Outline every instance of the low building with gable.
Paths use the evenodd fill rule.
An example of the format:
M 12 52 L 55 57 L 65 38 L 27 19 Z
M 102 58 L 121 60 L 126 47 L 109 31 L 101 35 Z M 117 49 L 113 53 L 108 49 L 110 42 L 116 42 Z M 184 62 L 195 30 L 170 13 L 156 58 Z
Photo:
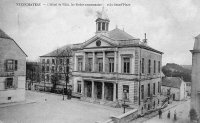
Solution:
M 27 55 L 25 53 L 14 40 L 10 37 L 3 31 L 0 28 L 0 103 L 6 103 L 24 101 L 25 99 L 25 88 L 26 70 L 26 59 Z

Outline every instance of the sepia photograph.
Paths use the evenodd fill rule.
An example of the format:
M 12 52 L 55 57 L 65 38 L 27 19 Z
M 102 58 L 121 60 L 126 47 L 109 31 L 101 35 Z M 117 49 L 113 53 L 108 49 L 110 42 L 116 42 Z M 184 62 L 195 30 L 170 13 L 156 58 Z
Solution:
M 165 1 L 161 0 L 0 0 L 0 123 L 200 123 L 200 10 L 200 0 L 169 0 Z

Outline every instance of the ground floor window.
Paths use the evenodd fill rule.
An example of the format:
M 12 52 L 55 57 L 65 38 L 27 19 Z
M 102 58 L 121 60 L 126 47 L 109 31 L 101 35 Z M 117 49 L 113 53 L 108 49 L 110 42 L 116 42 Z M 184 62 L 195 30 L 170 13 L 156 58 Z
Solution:
M 78 81 L 77 84 L 77 92 L 80 93 L 81 93 L 81 81 Z
M 15 88 L 14 87 L 13 78 L 7 78 L 6 80 L 5 89 Z
M 124 100 L 129 99 L 129 85 L 123 85 L 123 92 L 124 98 L 122 99 L 126 99 Z

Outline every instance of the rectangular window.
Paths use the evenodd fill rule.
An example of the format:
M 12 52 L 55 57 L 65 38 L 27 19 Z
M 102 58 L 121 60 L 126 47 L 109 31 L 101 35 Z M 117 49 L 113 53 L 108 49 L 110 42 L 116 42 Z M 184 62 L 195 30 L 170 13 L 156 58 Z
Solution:
M 124 60 L 123 58 L 124 62 L 123 66 L 124 64 L 123 69 L 124 67 L 123 72 L 126 73 L 130 73 L 130 58 L 124 58 Z
M 44 64 L 45 63 L 45 59 L 42 59 L 42 63 Z
M 42 76 L 42 81 L 45 81 L 45 77 L 43 73 Z
M 59 66 L 59 72 L 62 72 L 63 70 L 62 66 Z
M 102 25 L 102 31 L 106 30 L 105 29 L 105 22 L 103 22 Z
M 45 66 L 42 66 L 42 72 L 45 72 Z
M 155 87 L 156 87 L 155 83 L 153 83 L 153 93 L 155 96 Z
M 150 82 L 148 85 L 148 97 L 150 97 Z
M 52 59 L 52 64 L 55 64 L 55 59 Z
M 14 69 L 14 60 L 7 60 L 6 63 L 6 70 L 9 71 L 13 71 Z
M 60 64 L 63 64 L 63 59 L 60 59 Z
M 109 58 L 109 72 L 114 72 L 114 58 Z
M 98 22 L 98 31 L 102 30 L 101 29 L 101 24 L 102 23 Z
M 15 70 L 19 69 L 18 68 L 18 62 L 19 61 L 15 60 Z
M 150 75 L 151 71 L 151 60 L 149 58 L 148 65 L 148 72 Z
M 13 78 L 7 78 L 6 80 L 5 89 L 15 88 L 14 87 Z
M 123 98 L 124 100 L 128 100 L 129 98 L 129 85 L 123 85 L 123 93 L 124 97 Z
M 160 68 L 161 66 L 160 61 L 158 61 L 158 73 L 160 73 Z
M 51 71 L 53 74 L 54 72 L 55 67 L 53 65 Z
M 50 62 L 49 58 L 48 60 L 47 58 L 47 64 L 51 63 Z
M 154 59 L 154 73 L 156 73 L 156 61 Z
M 141 85 L 141 99 L 144 99 L 144 85 Z
M 93 68 L 93 60 L 94 59 L 90 58 L 88 60 L 88 70 L 91 72 Z
M 142 63 L 142 67 L 141 70 L 142 68 L 142 73 L 144 73 L 144 58 L 142 58 L 142 62 L 141 65 Z
M 99 72 L 103 72 L 103 59 L 102 58 L 98 58 L 98 70 Z
M 158 82 L 158 94 L 160 91 L 160 82 Z
M 77 92 L 80 93 L 81 93 L 81 81 L 78 81 L 77 84 Z
M 46 72 L 49 72 L 49 66 L 46 66 Z
M 78 58 L 78 71 L 82 71 L 83 63 L 83 59 L 82 58 Z
M 46 81 L 49 81 L 49 75 L 47 73 L 46 77 Z

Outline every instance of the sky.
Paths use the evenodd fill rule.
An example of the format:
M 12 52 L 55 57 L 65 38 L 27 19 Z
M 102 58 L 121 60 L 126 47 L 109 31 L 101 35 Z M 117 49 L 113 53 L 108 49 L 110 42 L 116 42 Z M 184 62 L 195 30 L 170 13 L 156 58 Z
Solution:
M 111 30 L 117 27 L 125 31 L 134 37 L 144 39 L 144 33 L 147 33 L 148 45 L 160 51 L 164 52 L 162 61 L 164 66 L 167 63 L 174 63 L 187 65 L 192 64 L 192 56 L 189 50 L 193 50 L 194 37 L 200 34 L 200 0 L 166 0 L 168 1 L 160 0 L 30 0 L 27 2 L 27 0 L 0 0 L 0 28 L 16 41 L 19 45 L 26 53 L 28 55 L 27 59 L 30 61 L 35 61 L 39 59 L 39 56 L 46 54 L 64 45 L 69 44 L 82 43 L 95 35 L 96 27 L 95 19 L 97 18 L 97 11 L 101 11 L 102 7 L 103 5 L 110 20 L 109 30 Z M 48 6 L 42 4 L 49 4 L 52 3 L 63 3 L 67 4 L 84 3 L 88 4 L 91 3 L 101 4 L 102 6 Z M 41 6 L 20 6 L 16 3 L 41 3 Z M 112 4 L 116 3 L 118 4 L 123 3 L 130 4 L 130 6 L 106 6 L 110 3 Z

